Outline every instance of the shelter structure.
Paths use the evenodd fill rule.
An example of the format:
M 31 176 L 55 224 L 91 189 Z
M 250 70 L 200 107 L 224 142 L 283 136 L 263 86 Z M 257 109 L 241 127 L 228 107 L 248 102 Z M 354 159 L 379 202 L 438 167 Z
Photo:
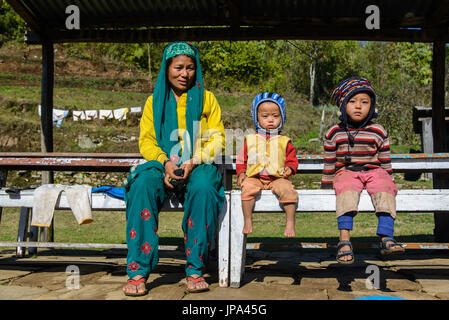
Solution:
M 146 42 L 222 40 L 237 41 L 243 40 L 292 39 L 427 42 L 433 43 L 432 121 L 433 149 L 435 153 L 448 151 L 444 120 L 444 89 L 446 45 L 449 40 L 449 0 L 410 0 L 404 1 L 382 0 L 195 0 L 51 0 L 6 0 L 26 22 L 29 30 L 26 34 L 26 44 L 42 44 L 42 128 L 44 151 L 53 152 L 52 114 L 53 104 L 54 65 L 53 43 L 82 42 L 114 42 L 133 43 Z M 435 233 L 437 241 L 449 241 L 449 214 L 437 214 L 435 218 Z M 434 174 L 434 188 L 449 188 L 449 174 Z M 78 10 L 79 28 L 65 24 L 76 12 L 67 8 L 74 4 Z

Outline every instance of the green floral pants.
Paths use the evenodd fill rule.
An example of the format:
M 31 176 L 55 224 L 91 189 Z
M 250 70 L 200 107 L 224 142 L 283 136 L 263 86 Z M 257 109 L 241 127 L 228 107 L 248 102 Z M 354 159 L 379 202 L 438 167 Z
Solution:
M 133 169 L 125 182 L 126 222 L 126 235 L 128 251 L 127 258 L 127 273 L 130 279 L 139 274 L 147 278 L 159 261 L 158 248 L 159 243 L 158 230 L 158 216 L 163 203 L 168 195 L 164 186 L 164 168 L 158 161 L 149 161 Z M 184 233 L 186 260 L 185 272 L 187 276 L 194 274 L 201 275 L 208 259 L 209 248 L 214 238 L 218 216 L 224 201 L 224 188 L 222 182 L 222 177 L 215 165 L 211 164 L 201 164 L 194 169 L 189 177 L 185 194 L 184 209 L 184 214 L 182 222 L 182 229 Z

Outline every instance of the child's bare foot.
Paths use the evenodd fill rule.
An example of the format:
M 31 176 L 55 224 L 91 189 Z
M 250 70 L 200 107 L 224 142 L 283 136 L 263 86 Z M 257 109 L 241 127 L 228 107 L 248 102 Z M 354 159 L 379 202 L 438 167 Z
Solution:
M 294 237 L 296 236 L 295 231 L 295 213 L 296 203 L 284 203 L 283 205 L 286 215 L 286 225 L 284 233 L 285 238 L 286 237 Z
M 286 237 L 294 237 L 296 236 L 295 232 L 295 228 L 293 223 L 291 223 L 287 222 L 284 233 L 285 238 Z
M 252 223 L 250 222 L 245 222 L 244 225 L 243 230 L 243 234 L 249 234 L 253 232 L 253 230 Z
M 242 200 L 242 207 L 243 215 L 244 225 L 242 233 L 245 234 L 249 234 L 253 232 L 252 221 L 252 211 L 254 207 L 255 200 L 254 198 L 250 200 Z

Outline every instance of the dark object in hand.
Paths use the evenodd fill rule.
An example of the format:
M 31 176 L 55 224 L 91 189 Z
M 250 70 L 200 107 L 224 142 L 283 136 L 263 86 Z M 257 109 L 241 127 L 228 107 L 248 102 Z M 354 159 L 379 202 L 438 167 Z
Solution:
M 178 179 L 169 178 L 169 183 L 173 185 L 174 189 L 173 188 L 173 192 L 177 193 L 181 193 L 185 189 L 186 183 L 186 179 L 182 179 L 176 180 Z M 182 169 L 176 169 L 175 171 L 174 169 L 174 175 L 182 177 L 184 174 L 184 170 Z

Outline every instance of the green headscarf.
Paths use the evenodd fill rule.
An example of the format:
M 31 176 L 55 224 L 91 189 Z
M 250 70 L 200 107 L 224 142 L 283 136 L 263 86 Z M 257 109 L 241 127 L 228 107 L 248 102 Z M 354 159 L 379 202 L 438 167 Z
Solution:
M 198 125 L 203 109 L 203 81 L 199 58 L 199 54 L 196 47 L 185 42 L 173 42 L 165 48 L 158 77 L 156 83 L 153 94 L 153 123 L 156 135 L 158 146 L 168 155 L 169 159 L 173 160 L 172 155 L 176 155 L 181 159 L 177 164 L 178 166 L 189 159 L 193 156 L 193 149 Z M 177 104 L 176 99 L 171 89 L 171 85 L 167 79 L 167 59 L 181 54 L 185 54 L 190 56 L 195 59 L 196 68 L 194 85 L 187 91 L 186 112 L 186 130 L 183 137 L 184 145 L 184 149 L 181 156 L 181 147 L 176 129 L 178 129 Z

